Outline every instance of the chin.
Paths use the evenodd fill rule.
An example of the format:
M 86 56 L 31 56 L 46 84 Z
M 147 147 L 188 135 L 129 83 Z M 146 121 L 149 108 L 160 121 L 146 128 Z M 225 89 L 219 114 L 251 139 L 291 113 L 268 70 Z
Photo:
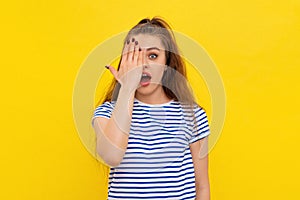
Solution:
M 153 94 L 158 89 L 160 85 L 154 84 L 152 83 L 147 86 L 141 86 L 136 90 L 136 94 L 137 93 L 141 95 L 146 96 Z

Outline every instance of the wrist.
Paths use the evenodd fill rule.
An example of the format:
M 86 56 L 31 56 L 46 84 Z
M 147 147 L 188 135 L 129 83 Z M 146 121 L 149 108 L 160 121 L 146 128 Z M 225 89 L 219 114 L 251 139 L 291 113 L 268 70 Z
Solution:
M 124 97 L 128 98 L 129 99 L 133 98 L 135 94 L 136 88 L 134 89 L 121 85 L 118 96 L 119 97 L 123 99 L 125 99 Z
M 133 103 L 135 92 L 136 91 L 130 90 L 126 89 L 128 88 L 123 88 L 123 90 L 121 86 L 116 103 L 112 116 L 113 120 L 114 120 L 120 130 L 122 130 L 122 132 L 128 134 L 129 132 L 131 121 L 133 107 Z

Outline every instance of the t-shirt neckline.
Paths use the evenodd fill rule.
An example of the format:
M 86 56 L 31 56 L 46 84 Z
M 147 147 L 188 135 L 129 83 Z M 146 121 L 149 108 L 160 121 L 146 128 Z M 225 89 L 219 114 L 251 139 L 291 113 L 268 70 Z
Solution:
M 135 98 L 134 97 L 134 102 L 137 102 L 139 104 L 151 107 L 158 107 L 170 105 L 173 101 L 174 103 L 174 99 L 172 99 L 169 101 L 165 103 L 157 104 L 149 104 L 141 101 Z

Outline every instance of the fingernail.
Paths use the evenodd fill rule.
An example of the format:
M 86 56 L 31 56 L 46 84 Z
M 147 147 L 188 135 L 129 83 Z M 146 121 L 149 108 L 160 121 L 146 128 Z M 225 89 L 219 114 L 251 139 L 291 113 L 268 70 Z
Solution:
M 138 45 L 138 41 L 135 41 L 135 45 Z
M 105 68 L 109 69 L 109 66 L 105 66 Z
M 131 43 L 130 42 L 130 40 L 127 40 L 127 44 Z
M 136 41 L 135 40 L 135 38 L 132 38 L 132 42 Z

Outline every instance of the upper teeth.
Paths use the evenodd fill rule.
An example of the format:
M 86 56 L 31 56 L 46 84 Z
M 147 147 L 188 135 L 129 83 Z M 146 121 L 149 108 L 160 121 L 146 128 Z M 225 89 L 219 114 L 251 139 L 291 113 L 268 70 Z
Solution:
M 149 76 L 146 74 L 142 74 L 143 77 Z

